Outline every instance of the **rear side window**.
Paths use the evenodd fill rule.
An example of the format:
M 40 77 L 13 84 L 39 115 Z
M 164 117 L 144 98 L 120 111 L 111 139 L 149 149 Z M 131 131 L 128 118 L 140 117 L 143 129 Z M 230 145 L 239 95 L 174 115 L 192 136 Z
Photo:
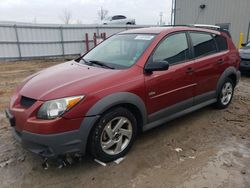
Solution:
M 214 38 L 217 44 L 219 52 L 220 51 L 224 51 L 228 49 L 227 39 L 224 37 L 219 35 L 215 35 Z
M 125 19 L 127 17 L 120 15 L 116 15 L 118 16 L 113 16 L 112 19 L 113 20 Z
M 126 19 L 126 17 L 121 15 L 117 17 L 119 18 L 117 19 Z
M 167 63 L 172 64 L 184 61 L 188 59 L 189 57 L 189 50 L 186 35 L 185 33 L 177 33 L 179 34 L 174 34 L 164 39 L 159 45 L 155 51 L 153 57 L 153 61 L 163 60 L 169 62 Z
M 195 57 L 199 57 L 208 55 L 217 52 L 217 49 L 215 41 L 211 35 L 207 33 L 197 33 L 191 32 L 190 35 L 193 45 L 194 49 L 194 53 Z

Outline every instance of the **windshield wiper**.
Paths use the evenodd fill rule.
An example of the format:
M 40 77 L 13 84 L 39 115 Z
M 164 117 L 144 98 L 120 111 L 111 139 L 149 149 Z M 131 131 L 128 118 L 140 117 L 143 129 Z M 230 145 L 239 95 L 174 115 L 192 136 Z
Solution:
M 98 65 L 104 67 L 111 69 L 114 69 L 114 67 L 112 67 L 103 62 L 98 61 L 94 60 L 89 60 L 90 63 Z
M 111 69 L 113 69 L 115 68 L 108 65 L 103 62 L 102 62 L 95 60 L 89 60 L 87 61 L 86 59 L 82 58 L 82 59 L 85 63 L 89 65 L 90 64 L 94 64 L 104 67 Z

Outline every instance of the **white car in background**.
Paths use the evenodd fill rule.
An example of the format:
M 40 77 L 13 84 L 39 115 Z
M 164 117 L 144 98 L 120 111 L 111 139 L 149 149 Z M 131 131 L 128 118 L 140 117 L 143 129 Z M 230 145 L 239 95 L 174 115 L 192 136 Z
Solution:
M 130 19 L 123 15 L 114 15 L 116 16 L 112 16 L 105 18 L 102 22 L 102 24 L 107 25 L 135 25 L 135 19 Z

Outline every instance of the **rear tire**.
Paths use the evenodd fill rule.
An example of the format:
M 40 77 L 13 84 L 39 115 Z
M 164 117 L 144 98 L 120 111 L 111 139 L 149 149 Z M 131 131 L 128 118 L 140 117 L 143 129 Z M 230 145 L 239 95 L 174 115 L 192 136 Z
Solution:
M 89 148 L 91 153 L 93 157 L 103 162 L 108 162 L 113 161 L 119 158 L 124 156 L 130 149 L 135 139 L 137 131 L 137 122 L 135 117 L 130 111 L 125 108 L 121 107 L 117 107 L 110 110 L 103 114 L 99 120 L 96 124 L 91 133 L 89 143 Z
M 219 109 L 224 109 L 228 107 L 231 102 L 232 99 L 234 94 L 234 87 L 235 87 L 234 83 L 230 78 L 226 78 L 221 87 L 219 90 L 219 93 L 217 98 L 216 107 Z

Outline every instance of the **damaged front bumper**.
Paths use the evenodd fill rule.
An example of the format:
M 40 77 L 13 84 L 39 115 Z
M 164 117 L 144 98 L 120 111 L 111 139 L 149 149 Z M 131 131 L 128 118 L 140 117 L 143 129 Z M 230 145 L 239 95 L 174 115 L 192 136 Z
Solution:
M 52 134 L 39 134 L 30 132 L 26 130 L 19 131 L 15 126 L 15 117 L 11 113 L 9 109 L 6 109 L 5 112 L 10 124 L 13 128 L 13 134 L 15 138 L 19 141 L 24 148 L 34 153 L 46 158 L 50 158 L 57 157 L 61 155 L 71 154 L 75 154 L 84 155 L 86 150 L 87 144 L 88 136 L 94 124 L 99 117 L 100 116 L 84 117 L 79 129 L 74 130 L 60 133 Z

